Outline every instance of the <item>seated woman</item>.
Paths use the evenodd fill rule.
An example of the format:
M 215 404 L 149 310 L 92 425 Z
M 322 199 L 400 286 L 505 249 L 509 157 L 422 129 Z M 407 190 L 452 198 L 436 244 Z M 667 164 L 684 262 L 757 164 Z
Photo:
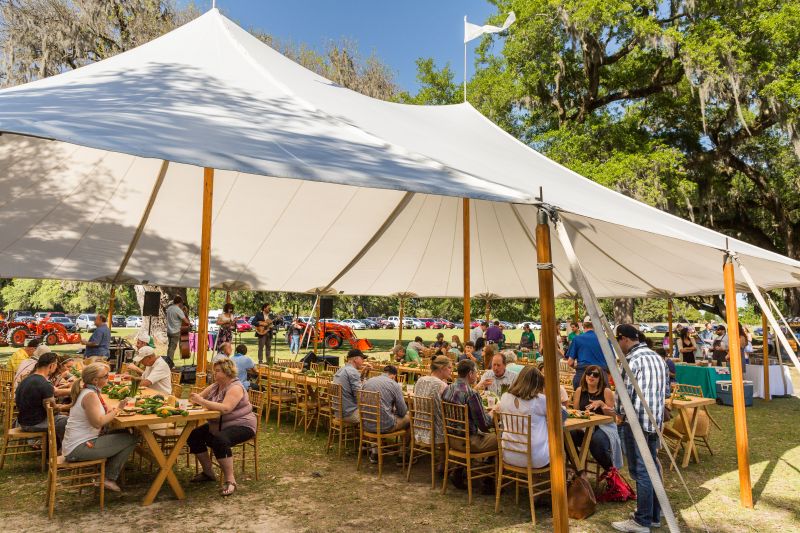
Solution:
M 530 461 L 533 468 L 542 468 L 547 466 L 550 460 L 546 416 L 546 400 L 543 393 L 544 385 L 544 377 L 535 366 L 525 366 L 507 392 L 503 394 L 497 408 L 500 418 L 505 414 L 524 415 L 530 415 Z M 503 459 L 505 463 L 522 468 L 527 467 L 529 459 L 526 455 L 526 444 L 521 436 L 508 434 L 505 438 L 511 439 L 512 442 L 505 440 L 503 446 Z
M 604 371 L 598 366 L 592 365 L 587 367 L 581 379 L 579 387 L 573 392 L 572 407 L 579 410 L 610 416 L 614 416 L 614 393 L 607 385 Z M 614 457 L 618 455 L 621 463 L 621 447 L 616 427 L 609 431 L 603 430 L 604 426 L 598 426 L 592 434 L 589 450 L 596 462 L 606 471 L 613 466 L 622 466 L 615 464 Z M 575 430 L 570 433 L 577 447 L 583 442 L 584 430 Z M 615 426 L 612 422 L 609 426 Z
M 73 462 L 106 458 L 104 485 L 106 489 L 116 492 L 121 491 L 116 481 L 125 463 L 137 444 L 137 439 L 127 431 L 101 434 L 103 427 L 112 421 L 125 406 L 125 400 L 120 401 L 117 407 L 108 409 L 103 400 L 100 391 L 108 383 L 109 367 L 102 363 L 91 363 L 83 369 L 81 379 L 73 381 L 71 392 L 72 405 L 62 445 L 62 452 L 67 462 Z
M 568 407 L 570 400 L 569 394 L 567 392 L 564 385 L 559 384 L 560 392 L 560 402 L 563 407 Z M 544 373 L 544 366 L 545 366 L 544 362 L 540 362 L 537 367 L 542 374 Z
M 75 364 L 75 360 L 71 357 L 64 354 L 60 354 L 57 359 L 58 365 L 56 372 L 51 376 L 50 380 L 55 390 L 55 395 L 57 403 L 69 403 L 70 392 L 72 383 L 76 378 L 72 375 L 71 370 Z
M 256 417 L 244 387 L 237 377 L 237 369 L 235 363 L 228 358 L 213 363 L 213 383 L 201 392 L 191 394 L 189 400 L 209 410 L 219 411 L 222 416 L 193 430 L 187 441 L 191 453 L 195 454 L 202 467 L 202 472 L 193 478 L 193 482 L 216 481 L 211 459 L 207 448 L 211 448 L 221 468 L 224 480 L 221 491 L 222 496 L 232 495 L 236 488 L 234 473 L 232 446 L 247 441 L 255 435 L 256 427 Z
M 451 338 L 450 348 L 452 349 L 453 348 L 457 349 L 457 350 L 459 354 L 463 352 L 464 350 L 464 346 L 460 339 L 461 338 L 457 335 L 453 335 Z

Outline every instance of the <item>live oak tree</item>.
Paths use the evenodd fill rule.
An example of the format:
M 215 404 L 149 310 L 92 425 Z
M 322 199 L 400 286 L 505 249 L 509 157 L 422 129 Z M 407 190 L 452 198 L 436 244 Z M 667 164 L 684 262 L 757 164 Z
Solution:
M 491 119 L 522 140 L 583 175 L 640 200 L 722 232 L 794 258 L 800 258 L 800 118 L 800 4 L 796 0 L 682 1 L 580 0 L 492 0 L 499 12 L 487 22 L 501 22 L 509 11 L 517 13 L 517 22 L 505 34 L 485 36 L 479 46 L 474 77 L 469 83 L 469 101 Z M 420 62 L 421 94 L 458 94 L 446 70 L 429 69 L 430 63 Z M 800 314 L 800 294 L 794 289 L 785 294 L 792 315 Z M 695 299 L 691 302 L 719 311 L 719 299 Z M 680 260 L 681 250 L 675 249 L 668 260 Z

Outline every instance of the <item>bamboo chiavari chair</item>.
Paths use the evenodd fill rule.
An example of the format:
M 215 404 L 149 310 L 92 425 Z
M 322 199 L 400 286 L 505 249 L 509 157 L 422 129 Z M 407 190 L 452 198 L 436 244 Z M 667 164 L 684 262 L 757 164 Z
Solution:
M 67 462 L 63 456 L 58 456 L 54 417 L 52 406 L 48 405 L 47 410 L 48 427 L 47 438 L 47 447 L 43 444 L 42 448 L 49 448 L 48 485 L 46 499 L 49 519 L 53 517 L 57 490 L 58 486 L 81 490 L 85 487 L 95 487 L 99 492 L 99 503 L 101 512 L 104 508 L 104 499 L 105 459 L 100 459 L 75 462 Z M 63 476 L 58 475 L 63 471 Z
M 407 475 L 407 481 L 409 481 L 415 453 L 423 456 L 430 455 L 432 489 L 436 489 L 436 477 L 435 470 L 436 462 L 435 421 L 435 403 L 434 398 L 411 395 L 410 407 L 411 429 L 409 464 Z
M 315 435 L 317 434 L 321 420 L 324 419 L 329 426 L 332 415 L 332 406 L 330 396 L 330 390 L 331 379 L 326 377 L 317 376 L 316 379 L 317 383 L 316 392 L 319 406 L 317 419 L 315 429 Z
M 442 494 L 446 494 L 448 482 L 448 471 L 451 463 L 466 468 L 468 492 L 468 505 L 472 503 L 473 493 L 472 486 L 474 480 L 496 476 L 496 463 L 490 461 L 481 465 L 473 465 L 476 460 L 486 461 L 497 457 L 497 450 L 475 453 L 471 452 L 470 432 L 468 416 L 468 408 L 466 404 L 455 404 L 442 401 L 443 424 L 445 439 L 445 464 L 444 468 Z
M 248 450 L 252 452 L 253 462 L 255 474 L 255 479 L 259 481 L 259 437 L 263 412 L 266 398 L 262 391 L 250 390 L 247 392 L 249 399 L 257 418 L 257 425 L 255 433 L 252 438 L 237 445 L 233 449 L 241 447 L 241 460 L 242 464 L 241 471 L 244 474 L 247 460 Z M 221 481 L 223 476 L 220 476 Z M 234 451 L 234 457 L 236 456 Z
M 327 441 L 326 446 L 326 453 L 329 453 L 334 441 L 338 441 L 337 452 L 337 457 L 341 459 L 342 446 L 346 447 L 348 442 L 356 443 L 358 436 L 356 429 L 358 425 L 343 419 L 342 401 L 342 390 L 341 385 L 335 383 L 331 383 L 328 389 L 328 396 L 331 402 L 331 414 Z
M 293 385 L 293 381 L 289 381 L 283 377 L 281 372 L 273 368 L 268 371 L 268 383 L 269 389 L 266 414 L 266 418 L 268 421 L 273 406 L 277 409 L 277 429 L 280 430 L 281 416 L 283 412 L 287 413 L 291 413 L 292 406 L 295 402 L 296 398 Z
M 381 432 L 381 410 L 380 393 L 361 390 L 358 393 L 358 407 L 360 423 L 359 438 L 359 447 L 357 465 L 357 470 L 360 470 L 363 452 L 365 445 L 371 445 L 377 447 L 378 459 L 378 479 L 382 477 L 382 472 L 384 456 L 401 454 L 402 468 L 405 469 L 405 453 L 406 445 L 405 441 L 406 429 L 387 433 Z M 374 431 L 365 430 L 365 425 L 375 427 Z
M 319 404 L 318 400 L 311 390 L 306 376 L 302 374 L 295 374 L 294 380 L 296 400 L 294 404 L 295 421 L 294 422 L 294 431 L 296 431 L 299 423 L 302 422 L 305 434 L 316 418 L 318 426 L 319 408 Z
M 524 483 L 528 491 L 532 524 L 536 524 L 534 498 L 539 495 L 550 491 L 549 475 L 537 482 L 534 477 L 549 473 L 551 467 L 536 468 L 532 467 L 531 446 L 531 416 L 499 412 L 495 417 L 495 428 L 498 439 L 498 473 L 496 485 L 495 506 L 495 513 L 499 512 L 500 506 L 500 496 L 503 488 L 513 483 L 515 487 L 515 503 L 519 505 L 519 486 Z M 525 468 L 505 462 L 510 458 L 514 458 L 516 462 L 526 462 Z M 525 445 L 521 446 L 524 441 Z
M 14 398 L 11 388 L 7 388 L 3 391 L 5 408 L 3 421 L 4 435 L 2 448 L 0 448 L 0 470 L 5 466 L 6 457 L 15 458 L 19 456 L 39 455 L 41 458 L 41 470 L 45 471 L 47 447 L 46 445 L 47 431 L 31 432 L 26 432 L 18 427 L 12 427 L 17 414 Z M 41 445 L 39 449 L 35 448 L 32 444 L 33 441 L 39 441 Z

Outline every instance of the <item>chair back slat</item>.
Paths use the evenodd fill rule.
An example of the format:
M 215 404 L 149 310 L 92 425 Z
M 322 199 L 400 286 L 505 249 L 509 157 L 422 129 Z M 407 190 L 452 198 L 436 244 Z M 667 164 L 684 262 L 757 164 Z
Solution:
M 381 427 L 381 411 L 380 392 L 376 391 L 368 391 L 360 390 L 358 393 L 358 405 L 360 421 L 363 429 L 365 423 L 370 426 L 374 424 L 376 428 L 375 433 L 380 433 Z
M 682 394 L 696 396 L 701 398 L 704 397 L 702 387 L 698 385 L 678 384 L 677 388 L 673 389 L 673 396 L 675 395 Z
M 499 411 L 495 418 L 495 426 L 498 444 L 498 450 L 501 458 L 506 457 L 510 454 L 516 454 L 524 456 L 529 468 L 533 468 L 531 460 L 531 416 L 504 412 Z
M 330 398 L 332 414 L 335 419 L 341 421 L 343 417 L 343 412 L 342 408 L 343 398 L 342 388 L 340 384 L 330 382 L 328 389 L 328 397 Z
M 51 468 L 55 469 L 56 467 L 58 458 L 54 416 L 53 407 L 49 403 L 46 407 L 48 426 L 47 438 L 48 454 L 48 460 Z
M 468 454 L 470 442 L 469 435 L 468 408 L 466 404 L 456 404 L 442 401 L 443 426 L 445 438 L 451 447 L 454 442 L 462 442 L 465 450 Z
M 260 430 L 262 417 L 265 401 L 265 397 L 263 392 L 258 390 L 250 389 L 246 392 L 248 393 L 248 397 L 255 413 L 256 413 L 257 426 L 256 431 Z
M 311 362 L 309 366 L 310 370 L 312 370 L 316 372 L 323 370 L 322 365 L 323 367 L 323 365 L 319 363 L 315 363 Z
M 412 395 L 409 409 L 411 420 L 412 435 L 416 441 L 426 443 L 435 443 L 435 403 L 433 398 L 420 396 Z

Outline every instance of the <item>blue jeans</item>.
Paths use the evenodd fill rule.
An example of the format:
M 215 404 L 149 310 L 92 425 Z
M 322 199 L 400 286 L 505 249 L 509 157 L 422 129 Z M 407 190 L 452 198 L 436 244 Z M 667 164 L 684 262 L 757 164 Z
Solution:
M 642 455 L 641 455 L 634 439 L 633 432 L 626 422 L 622 427 L 623 447 L 631 477 L 636 481 L 637 507 L 635 512 L 634 519 L 638 524 L 647 527 L 652 523 L 660 522 L 661 510 L 653 488 L 653 484 L 647 472 Z M 657 457 L 658 443 L 659 445 L 658 434 L 644 431 L 644 435 L 651 455 L 660 473 L 661 467 Z
M 290 352 L 296 355 L 299 351 L 299 346 L 300 336 L 298 335 L 292 335 L 290 341 Z

